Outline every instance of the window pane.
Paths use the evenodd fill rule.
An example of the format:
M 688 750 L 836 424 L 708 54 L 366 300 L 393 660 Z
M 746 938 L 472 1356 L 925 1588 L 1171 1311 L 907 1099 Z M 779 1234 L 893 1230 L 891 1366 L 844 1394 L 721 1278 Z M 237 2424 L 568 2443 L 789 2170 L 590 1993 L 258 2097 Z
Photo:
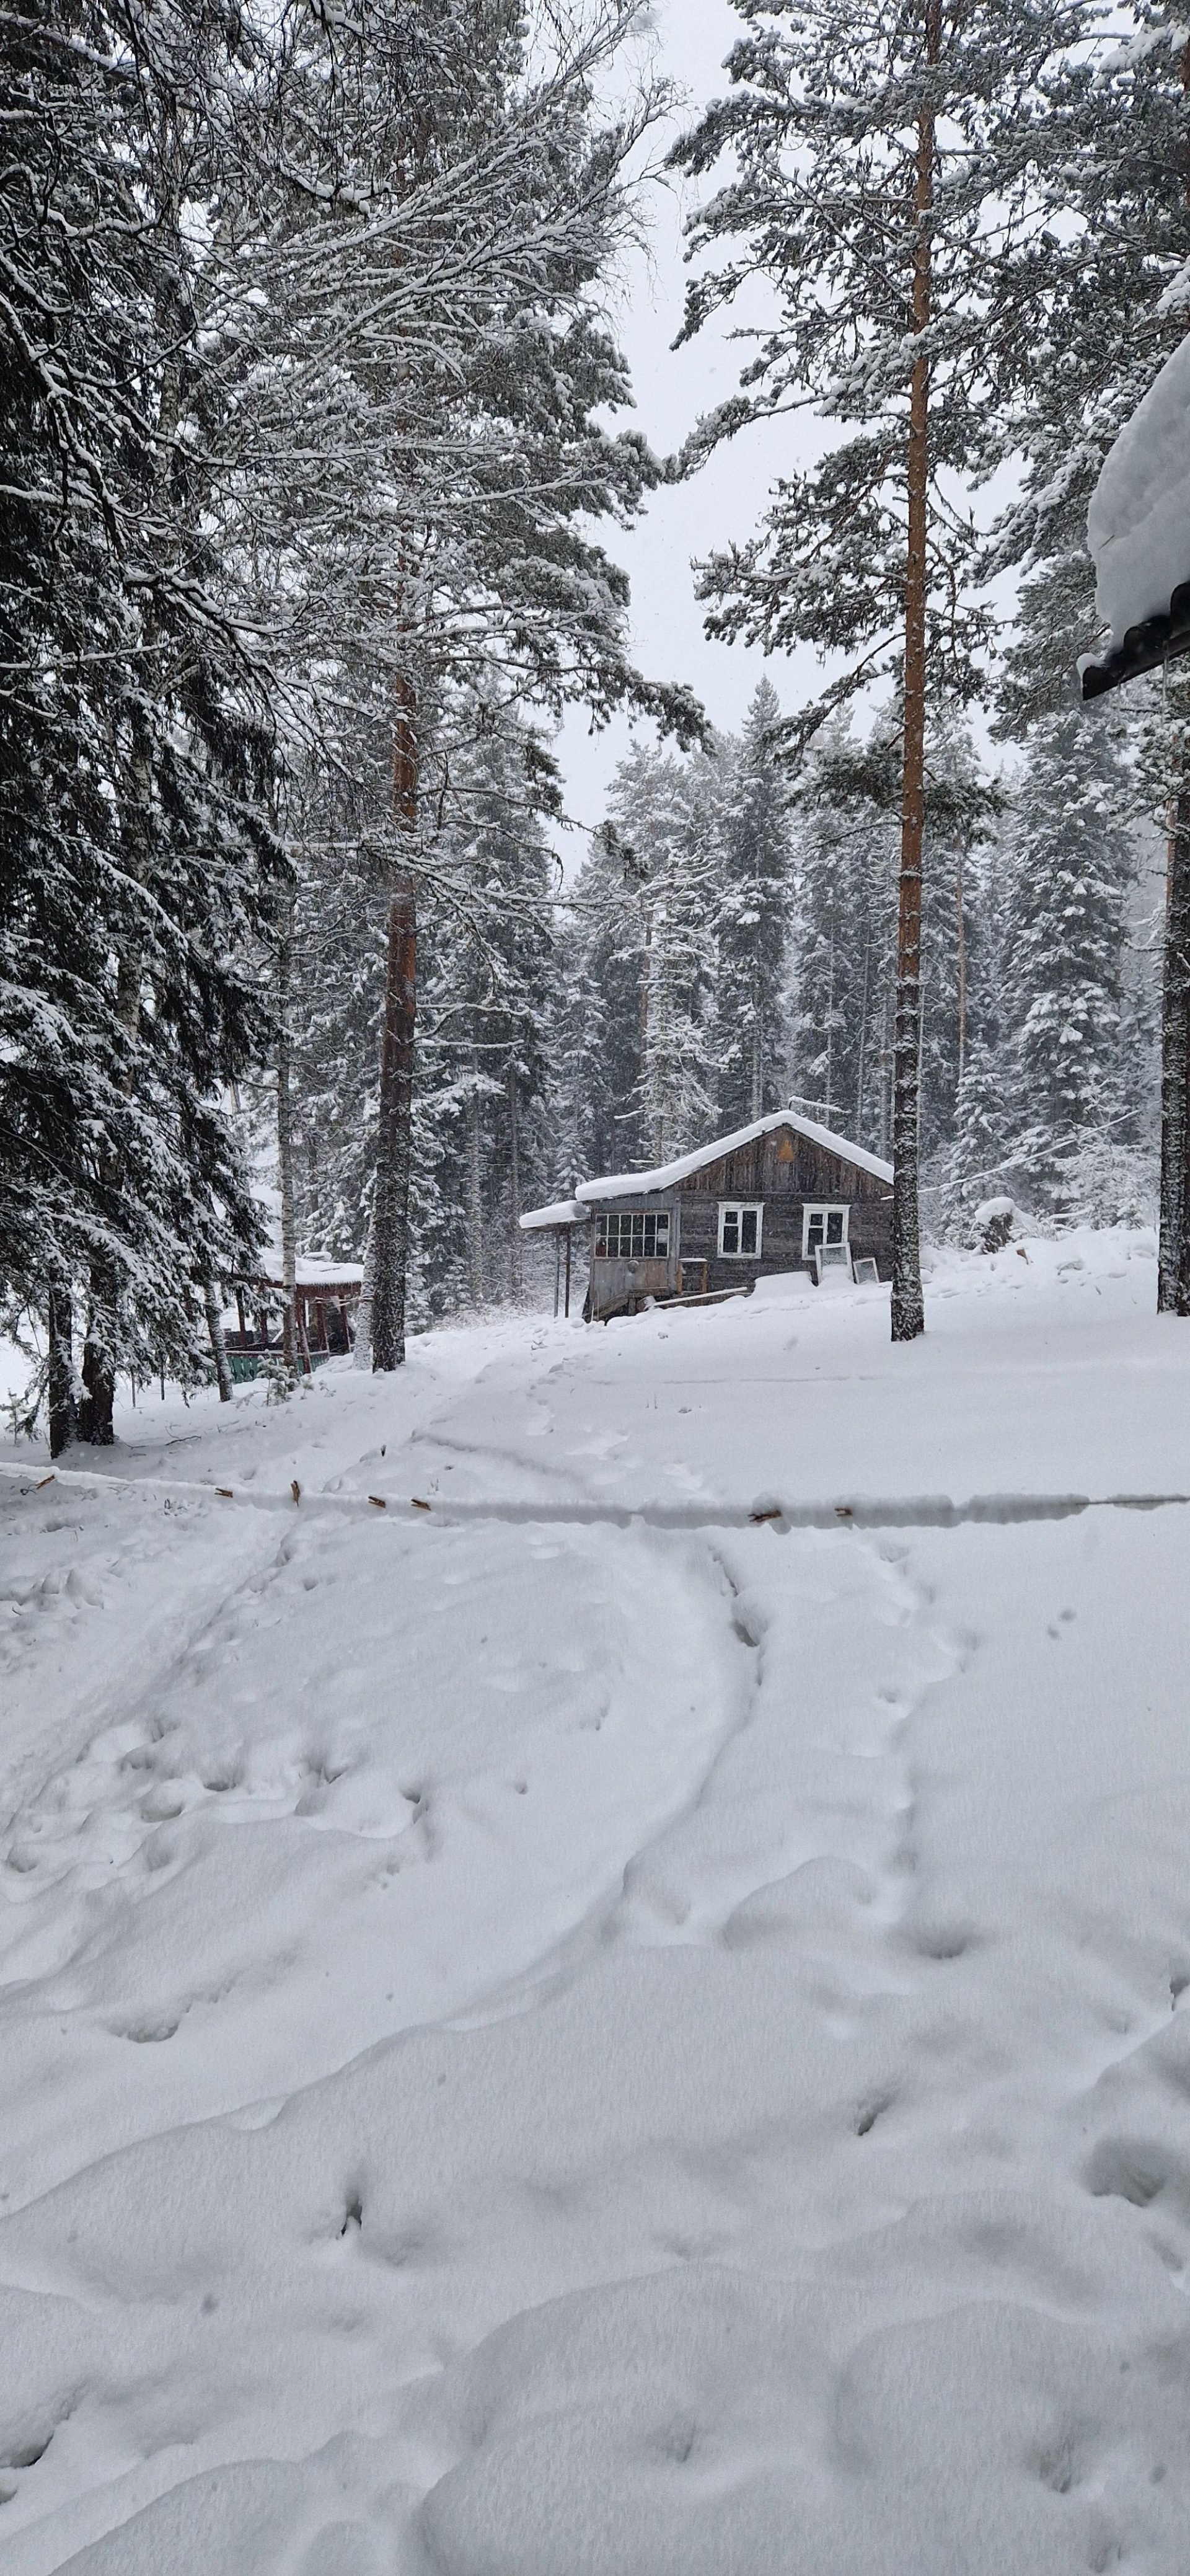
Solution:
M 656 1216 L 647 1212 L 644 1218 L 644 1247 L 645 1257 L 650 1259 L 655 1257 L 656 1247 Z
M 659 1257 L 667 1257 L 669 1248 L 669 1213 L 660 1213 L 656 1219 L 656 1234 L 657 1252 Z
M 731 1208 L 723 1211 L 722 1246 L 724 1253 L 734 1254 L 739 1250 L 739 1209 Z
M 844 1212 L 840 1210 L 832 1210 L 827 1212 L 826 1240 L 828 1244 L 841 1244 L 843 1239 Z
M 747 1209 L 741 1213 L 741 1250 L 746 1254 L 755 1256 L 757 1248 L 757 1210 Z
M 815 1210 L 810 1213 L 808 1224 L 807 1237 L 808 1248 L 812 1250 L 824 1240 L 824 1215 L 822 1210 Z

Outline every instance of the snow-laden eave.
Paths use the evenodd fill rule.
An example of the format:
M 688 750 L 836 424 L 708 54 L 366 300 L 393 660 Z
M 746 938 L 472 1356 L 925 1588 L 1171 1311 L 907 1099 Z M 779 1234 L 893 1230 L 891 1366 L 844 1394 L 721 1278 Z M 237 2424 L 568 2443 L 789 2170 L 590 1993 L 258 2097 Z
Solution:
M 652 1194 L 672 1188 L 704 1168 L 785 1126 L 810 1142 L 891 1187 L 893 1180 L 893 1167 L 842 1136 L 790 1109 L 781 1109 L 654 1170 L 598 1178 L 577 1184 L 575 1198 L 588 1206 L 608 1200 Z
M 1170 595 L 1168 606 L 1127 629 L 1119 645 L 1099 658 L 1092 654 L 1081 656 L 1078 664 L 1083 702 L 1087 702 L 1190 650 L 1190 582 L 1180 582 Z
M 1080 658 L 1083 700 L 1092 699 L 1190 649 L 1190 335 L 1175 348 L 1120 431 L 1103 462 L 1088 510 L 1086 536 L 1096 571 L 1096 608 L 1108 632 L 1106 648 Z
M 565 1228 L 590 1221 L 588 1209 L 575 1198 L 554 1203 L 524 1212 L 519 1216 L 520 1230 L 527 1232 L 552 1228 Z

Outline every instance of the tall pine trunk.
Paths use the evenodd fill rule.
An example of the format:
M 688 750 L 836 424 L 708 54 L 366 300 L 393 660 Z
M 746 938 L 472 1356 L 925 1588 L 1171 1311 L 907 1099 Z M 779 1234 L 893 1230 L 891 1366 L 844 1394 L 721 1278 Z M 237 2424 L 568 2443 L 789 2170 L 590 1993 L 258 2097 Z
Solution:
M 920 975 L 925 782 L 925 731 L 928 483 L 929 475 L 929 360 L 924 348 L 915 360 L 911 380 L 907 469 L 908 515 L 905 591 L 904 730 L 893 1116 L 893 1259 L 891 1313 L 893 1341 L 909 1341 L 924 1332 L 919 1229 Z M 911 323 L 915 339 L 926 333 L 931 313 L 932 257 L 929 221 L 933 203 L 936 110 L 929 90 L 918 115 Z M 926 0 L 925 59 L 927 75 L 940 58 L 941 0 Z
M 370 1320 L 372 1365 L 376 1372 L 390 1372 L 404 1363 L 405 1353 L 416 997 L 416 885 L 410 865 L 395 861 L 390 882 L 380 1071 L 377 1158 L 374 1207 L 374 1269 Z M 393 772 L 393 800 L 395 828 L 410 854 L 417 821 L 418 779 L 415 690 L 403 673 L 397 677 Z
M 286 1373 L 293 1380 L 299 1373 L 296 1284 L 296 1233 L 293 1156 L 291 995 L 294 912 L 294 891 L 290 887 L 283 909 L 277 955 L 277 991 L 278 1013 L 276 1067 L 276 1102 L 279 1186 L 280 1190 L 283 1305 L 283 1356 Z
M 1158 1278 L 1158 1311 L 1184 1315 L 1190 1312 L 1190 1251 L 1188 1217 L 1187 1159 L 1190 1140 L 1187 1087 L 1190 1076 L 1190 785 L 1186 783 L 1178 794 L 1168 854 L 1162 1029 L 1162 1097 L 1160 1247 Z

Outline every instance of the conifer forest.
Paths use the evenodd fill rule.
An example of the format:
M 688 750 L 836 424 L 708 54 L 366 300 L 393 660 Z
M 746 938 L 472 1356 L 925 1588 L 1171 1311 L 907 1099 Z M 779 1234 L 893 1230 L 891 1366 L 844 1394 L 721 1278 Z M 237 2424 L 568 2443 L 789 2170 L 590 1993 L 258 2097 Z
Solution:
M 0 0 L 0 2576 L 1189 2576 L 1190 2336 L 1190 31 L 1156 0 Z
M 1105 710 L 1079 708 L 1077 662 L 1097 634 L 1084 511 L 1106 448 L 1185 327 L 1190 149 L 1183 31 L 1158 7 L 1110 33 L 1087 0 L 744 7 L 720 99 L 675 104 L 643 0 L 286 1 L 271 13 L 212 0 L 43 0 L 4 15 L 1 889 L 0 1266 L 12 1330 L 31 1327 L 58 1436 L 107 1441 L 117 1377 L 210 1375 L 209 1314 L 260 1248 L 262 1173 L 276 1182 L 287 1240 L 368 1265 L 373 1363 L 399 1364 L 407 1325 L 525 1293 L 517 1211 L 592 1172 L 647 1167 L 789 1099 L 891 1159 L 930 1233 L 945 1239 L 996 1193 L 1054 1219 L 1138 1217 L 1157 1195 L 1164 860 L 1188 758 L 1177 664 Z M 820 459 L 759 492 L 755 532 L 691 566 L 710 632 L 772 656 L 735 735 L 675 672 L 638 669 L 616 535 L 726 441 L 746 476 L 750 424 L 804 412 L 824 424 Z M 616 340 L 614 279 L 659 181 L 685 188 L 690 339 L 755 291 L 737 384 L 669 456 L 654 453 Z M 601 816 L 570 816 L 555 731 L 567 708 L 635 720 Z M 781 690 L 783 652 L 816 647 L 823 687 L 810 703 Z M 921 923 L 906 949 L 898 893 L 913 882 Z

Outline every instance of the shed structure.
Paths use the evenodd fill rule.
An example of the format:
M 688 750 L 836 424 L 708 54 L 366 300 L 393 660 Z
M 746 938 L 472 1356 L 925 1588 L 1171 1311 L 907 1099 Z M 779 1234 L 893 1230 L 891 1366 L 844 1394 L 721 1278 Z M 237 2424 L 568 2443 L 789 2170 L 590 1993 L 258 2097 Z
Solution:
M 653 1171 L 594 1179 L 579 1184 L 574 1197 L 591 1217 L 590 1278 L 584 1312 L 593 1320 L 636 1310 L 648 1299 L 708 1297 L 746 1290 L 760 1277 L 802 1269 L 819 1279 L 828 1264 L 854 1277 L 857 1262 L 873 1263 L 880 1280 L 891 1276 L 893 1167 L 792 1109 L 779 1111 Z
M 831 1266 L 853 1279 L 858 1261 L 876 1265 L 876 1278 L 891 1278 L 891 1165 L 794 1109 L 774 1112 L 652 1172 L 617 1172 L 604 1180 L 580 1180 L 571 1203 L 524 1213 L 522 1226 L 573 1226 L 578 1215 L 590 1223 L 590 1272 L 584 1313 L 591 1322 L 615 1314 L 635 1314 L 648 1298 L 708 1298 L 738 1294 L 781 1270 L 804 1270 L 817 1279 Z
M 304 1374 L 310 1374 L 331 1357 L 347 1355 L 353 1347 L 356 1317 L 363 1286 L 363 1266 L 299 1255 L 296 1272 L 295 1295 L 298 1364 Z M 284 1277 L 279 1259 L 266 1260 L 259 1273 L 233 1282 L 234 1322 L 225 1321 L 225 1339 L 233 1380 L 251 1379 L 283 1349 Z

